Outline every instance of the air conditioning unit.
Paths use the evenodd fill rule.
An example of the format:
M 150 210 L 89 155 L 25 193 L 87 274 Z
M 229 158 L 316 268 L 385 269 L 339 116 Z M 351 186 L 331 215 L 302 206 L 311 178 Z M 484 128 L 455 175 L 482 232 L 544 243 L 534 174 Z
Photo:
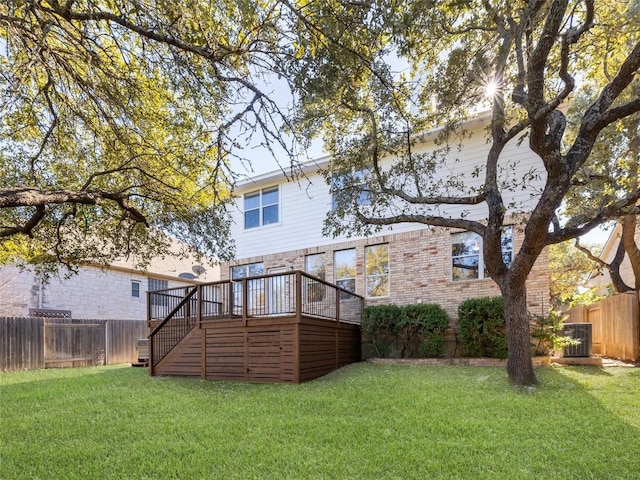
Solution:
M 565 323 L 563 330 L 563 335 L 578 340 L 580 343 L 576 345 L 571 345 L 564 348 L 564 357 L 591 357 L 592 341 L 592 324 L 588 323 Z

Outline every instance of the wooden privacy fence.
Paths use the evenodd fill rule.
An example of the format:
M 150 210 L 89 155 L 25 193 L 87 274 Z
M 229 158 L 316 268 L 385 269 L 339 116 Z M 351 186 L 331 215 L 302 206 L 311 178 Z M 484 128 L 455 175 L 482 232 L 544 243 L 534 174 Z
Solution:
M 588 306 L 580 305 L 569 310 L 567 323 L 592 323 L 592 348 L 593 353 L 609 357 L 631 360 L 635 362 L 640 361 L 640 315 L 639 292 L 635 291 L 606 298 L 599 302 Z
M 0 371 L 25 370 L 43 368 L 128 363 L 137 361 L 137 339 L 148 337 L 149 331 L 146 320 L 97 320 L 54 318 L 10 318 L 0 317 Z

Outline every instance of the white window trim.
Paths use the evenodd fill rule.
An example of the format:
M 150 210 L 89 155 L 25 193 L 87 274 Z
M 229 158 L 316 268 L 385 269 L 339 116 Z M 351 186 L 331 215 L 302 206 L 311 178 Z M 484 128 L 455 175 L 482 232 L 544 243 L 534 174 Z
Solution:
M 138 299 L 142 298 L 142 293 L 141 281 L 137 280 L 131 280 L 131 298 Z M 133 285 L 136 284 L 138 288 L 137 291 L 138 295 L 137 296 L 133 295 Z
M 282 221 L 282 191 L 279 185 L 274 185 L 272 186 L 258 189 L 247 192 L 242 195 L 242 226 L 244 231 L 248 230 L 253 231 L 271 227 L 281 225 Z M 245 216 L 247 211 L 244 207 L 245 197 L 254 193 L 259 193 L 260 202 L 258 207 L 250 210 L 258 210 L 259 214 L 259 224 L 253 227 L 246 227 L 246 218 Z M 278 221 L 273 223 L 265 224 L 263 222 L 263 208 L 272 205 L 277 205 L 278 217 Z M 278 203 L 276 204 L 263 205 L 262 201 L 263 191 L 272 189 L 277 189 L 278 193 Z

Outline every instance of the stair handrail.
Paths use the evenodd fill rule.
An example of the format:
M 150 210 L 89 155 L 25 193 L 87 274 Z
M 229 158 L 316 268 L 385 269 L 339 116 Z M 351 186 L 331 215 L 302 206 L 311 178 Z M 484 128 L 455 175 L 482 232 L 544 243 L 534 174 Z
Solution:
M 195 322 L 186 330 L 182 336 L 175 341 L 173 345 L 169 348 L 156 360 L 156 351 L 153 340 L 166 324 L 174 318 L 177 313 L 198 291 L 198 286 L 193 286 L 191 289 L 171 312 L 167 316 L 167 317 L 158 324 L 149 335 L 149 344 L 150 368 L 152 369 L 191 331 L 197 322 Z M 186 315 L 184 320 L 187 321 Z

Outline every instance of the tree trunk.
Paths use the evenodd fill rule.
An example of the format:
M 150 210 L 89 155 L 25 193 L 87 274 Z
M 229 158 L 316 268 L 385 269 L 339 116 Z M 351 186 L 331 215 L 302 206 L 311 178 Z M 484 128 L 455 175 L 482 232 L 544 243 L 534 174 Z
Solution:
M 640 249 L 635 241 L 635 235 L 637 223 L 637 219 L 635 215 L 626 215 L 621 219 L 622 231 L 620 242 L 623 245 L 630 262 L 634 280 L 631 284 L 635 290 L 640 289 Z
M 508 347 L 507 372 L 512 383 L 523 386 L 537 384 L 537 379 L 533 367 L 531 356 L 531 341 L 526 296 L 525 280 L 519 281 L 509 278 L 500 286 L 504 302 Z

